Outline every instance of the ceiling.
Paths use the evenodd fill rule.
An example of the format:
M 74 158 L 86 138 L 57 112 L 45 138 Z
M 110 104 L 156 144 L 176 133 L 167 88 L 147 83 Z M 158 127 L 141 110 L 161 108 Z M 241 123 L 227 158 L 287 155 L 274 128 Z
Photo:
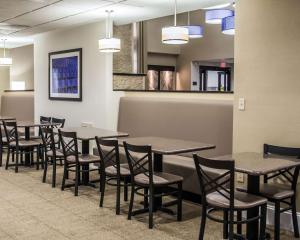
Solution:
M 7 39 L 6 47 L 13 48 L 33 43 L 33 36 L 40 33 L 50 31 L 55 29 L 74 26 L 104 20 L 106 16 L 105 10 L 110 9 L 114 10 L 113 17 L 115 24 L 123 24 L 170 15 L 174 12 L 174 0 L 0 0 L 0 37 Z M 234 0 L 177 0 L 178 4 L 178 13 L 182 12 L 200 9 L 224 3 L 232 2 Z M 0 47 L 3 47 L 3 43 L 0 43 Z

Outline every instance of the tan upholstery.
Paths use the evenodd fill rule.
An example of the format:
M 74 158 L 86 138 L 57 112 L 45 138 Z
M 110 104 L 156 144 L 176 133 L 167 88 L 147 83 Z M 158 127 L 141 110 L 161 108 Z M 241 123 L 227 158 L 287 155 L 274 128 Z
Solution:
M 64 156 L 61 150 L 56 150 L 55 155 L 56 153 L 56 157 L 63 157 Z M 53 151 L 48 151 L 47 154 L 48 157 L 53 157 Z
M 18 120 L 34 121 L 34 92 L 32 91 L 22 91 L 20 92 L 4 92 L 1 97 L 1 115 L 3 116 L 7 116 L 14 117 Z
M 283 199 L 290 197 L 294 195 L 294 191 L 293 190 L 292 191 L 290 186 L 281 184 L 276 184 L 269 183 L 265 184 L 262 184 L 260 187 L 260 191 L 261 195 L 267 198 L 276 199 L 278 200 Z
M 234 204 L 234 208 L 237 209 L 246 209 L 261 205 L 267 203 L 267 199 L 254 195 L 243 192 L 240 192 L 236 191 L 234 197 L 235 197 Z M 229 200 L 222 195 L 218 192 L 212 192 L 214 193 L 207 194 L 206 199 L 207 203 L 212 206 L 215 207 L 225 208 L 229 208 Z M 227 196 L 229 194 L 222 190 L 221 192 Z
M 36 142 L 37 141 L 31 140 L 19 140 L 19 146 L 22 147 L 32 147 L 37 146 L 40 144 Z M 16 146 L 16 142 L 14 141 L 9 143 L 11 144 L 10 145 L 12 146 Z
M 98 156 L 92 155 L 86 154 L 88 155 L 79 155 L 79 163 L 91 163 L 100 162 L 100 158 Z M 67 161 L 71 163 L 75 163 L 76 161 L 76 160 L 75 156 L 72 155 L 67 157 Z
M 232 153 L 233 106 L 233 102 L 224 100 L 203 100 L 195 99 L 191 100 L 183 99 L 145 98 L 133 97 L 124 97 L 120 99 L 118 125 L 118 131 L 130 133 L 130 137 L 141 136 L 148 136 L 165 137 L 209 143 L 216 145 L 216 149 L 201 152 L 201 156 L 210 157 Z M 184 154 L 190 156 L 192 154 Z
M 191 100 L 181 99 L 174 99 L 127 97 L 120 98 L 118 125 L 118 131 L 130 133 L 130 137 L 141 136 L 158 136 L 209 143 L 216 145 L 215 149 L 200 152 L 200 156 L 211 157 L 222 155 L 231 154 L 232 150 L 233 107 L 233 101 L 215 100 L 203 100 L 195 99 Z M 181 156 L 165 155 L 163 161 L 163 171 L 184 177 L 183 186 L 183 190 L 195 193 L 200 194 L 200 188 L 197 174 L 195 170 L 194 162 L 190 153 Z M 120 148 L 120 162 L 127 162 L 123 148 Z M 214 176 L 220 172 L 209 170 L 208 173 Z M 94 148 L 94 155 L 98 151 Z
M 121 164 L 120 167 L 120 175 L 123 176 L 130 176 L 130 172 L 128 164 L 124 163 L 126 164 Z M 117 176 L 117 170 L 114 166 L 110 166 L 105 169 L 106 174 L 110 176 Z
M 155 172 L 153 175 L 153 184 L 156 185 L 168 185 L 177 183 L 183 181 L 183 178 L 179 176 L 163 172 Z M 149 177 L 143 173 L 142 173 L 135 176 L 134 179 L 137 184 L 144 185 L 149 185 Z

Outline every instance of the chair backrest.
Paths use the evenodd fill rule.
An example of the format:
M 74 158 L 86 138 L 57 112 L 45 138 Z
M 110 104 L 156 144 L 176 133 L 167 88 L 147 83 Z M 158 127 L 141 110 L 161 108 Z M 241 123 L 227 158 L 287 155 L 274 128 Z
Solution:
M 18 139 L 17 122 L 15 121 L 3 121 L 3 122 L 5 133 L 7 140 L 8 144 L 15 141 L 17 146 L 18 146 Z
M 300 160 L 300 148 L 296 148 L 279 146 L 272 145 L 268 144 L 264 144 L 264 156 L 267 157 L 271 155 L 275 155 L 287 157 L 293 157 Z M 289 183 L 291 184 L 291 189 L 295 191 L 296 191 L 299 173 L 299 167 L 296 167 L 293 173 L 290 169 L 282 170 L 264 177 L 264 182 L 266 182 L 270 179 L 281 176 L 282 177 Z M 272 159 L 271 157 L 270 160 Z
M 206 195 L 212 191 L 216 191 L 224 197 L 229 200 L 230 204 L 230 209 L 233 209 L 234 205 L 234 170 L 235 164 L 233 160 L 215 160 L 211 159 L 203 158 L 195 154 L 193 156 L 200 184 L 200 188 L 203 204 L 206 200 Z M 209 169 L 213 169 L 224 170 L 224 173 L 214 177 L 210 176 L 206 171 Z M 206 170 L 203 168 L 205 166 Z M 229 188 L 227 187 L 229 183 Z
M 58 128 L 63 128 L 65 124 L 65 119 L 61 119 L 52 117 L 52 123 L 56 123 L 58 125 L 53 125 L 53 127 Z
M 96 136 L 95 138 L 97 146 L 98 152 L 99 152 L 100 160 L 101 171 L 104 172 L 106 167 L 110 166 L 114 166 L 112 167 L 116 168 L 118 176 L 120 173 L 120 166 L 119 151 L 118 140 L 114 139 L 103 139 Z M 103 150 L 103 147 L 106 147 L 106 151 Z
M 54 137 L 53 129 L 51 127 L 47 126 L 40 126 L 39 129 L 40 134 L 41 132 L 41 136 L 43 143 L 44 148 L 46 152 L 46 153 L 50 152 L 54 153 L 53 154 L 54 159 L 56 157 L 56 153 Z
M 58 129 L 60 142 L 61 142 L 63 152 L 65 160 L 70 157 L 74 157 L 77 163 L 79 161 L 78 156 L 79 152 L 78 151 L 78 147 L 77 136 L 76 132 L 67 132 L 63 131 L 60 129 Z
M 40 123 L 50 123 L 51 121 L 51 117 L 40 116 Z
M 153 173 L 152 152 L 152 147 L 149 145 L 136 145 L 128 144 L 128 143 L 124 141 L 123 144 L 125 151 L 131 175 L 132 180 L 134 183 L 134 177 L 138 174 L 142 173 L 148 177 L 149 179 L 149 186 L 152 187 L 153 185 Z M 136 153 L 135 155 L 133 154 Z

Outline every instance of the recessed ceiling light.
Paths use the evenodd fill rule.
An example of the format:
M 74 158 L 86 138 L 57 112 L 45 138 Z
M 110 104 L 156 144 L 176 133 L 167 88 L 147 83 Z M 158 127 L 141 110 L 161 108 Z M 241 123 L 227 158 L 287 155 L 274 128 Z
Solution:
M 221 4 L 209 7 L 203 8 L 201 9 L 207 10 L 214 9 L 218 9 L 225 8 L 231 5 L 231 3 L 224 3 L 226 4 Z

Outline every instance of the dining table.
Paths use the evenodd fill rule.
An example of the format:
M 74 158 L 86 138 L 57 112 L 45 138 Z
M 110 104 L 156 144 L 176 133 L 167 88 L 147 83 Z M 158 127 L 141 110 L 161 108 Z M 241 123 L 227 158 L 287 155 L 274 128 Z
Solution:
M 47 126 L 52 126 L 59 125 L 56 123 L 49 122 L 31 121 L 17 121 L 17 128 L 23 128 L 25 129 L 24 134 L 25 140 L 29 140 L 32 138 L 30 129 L 33 128 L 42 126 L 46 127 Z M 24 164 L 25 166 L 29 166 L 31 165 L 31 161 L 29 152 L 25 151 L 25 160 Z
M 122 146 L 124 141 L 130 144 L 137 145 L 151 145 L 153 156 L 153 167 L 155 172 L 163 172 L 163 155 L 176 155 L 180 154 L 185 153 L 197 152 L 215 148 L 215 145 L 211 144 L 194 141 L 184 140 L 172 138 L 161 137 L 149 136 L 143 137 L 131 137 L 119 140 L 119 145 Z M 154 197 L 154 204 L 153 209 L 154 211 L 161 210 L 161 211 L 173 214 L 173 212 L 168 209 L 163 207 L 162 201 L 162 197 Z M 156 193 L 159 193 L 157 189 L 156 188 Z
M 88 154 L 90 154 L 90 142 L 95 140 L 96 136 L 100 138 L 114 138 L 127 137 L 130 135 L 127 133 L 121 132 L 104 129 L 95 127 L 70 127 L 61 129 L 63 131 L 72 132 L 76 132 L 77 136 L 77 139 L 81 141 L 81 152 L 83 155 Z M 91 181 L 90 183 L 89 174 L 89 164 L 84 164 L 82 167 L 84 171 L 82 173 L 82 184 L 87 186 L 88 185 L 94 186 L 94 185 Z M 58 132 L 58 130 L 54 128 L 54 132 Z
M 300 166 L 300 162 L 299 159 L 286 158 L 282 158 L 279 156 L 269 156 L 262 153 L 250 152 L 243 152 L 230 155 L 221 156 L 213 159 L 218 160 L 235 160 L 235 171 L 247 175 L 247 192 L 255 195 L 259 195 L 260 191 L 260 182 L 261 176 L 277 172 L 282 170 L 291 169 Z M 258 220 L 247 223 L 247 229 L 246 231 L 247 239 L 258 239 L 259 231 L 259 224 Z M 254 208 L 247 211 L 247 220 L 259 215 L 259 208 Z

